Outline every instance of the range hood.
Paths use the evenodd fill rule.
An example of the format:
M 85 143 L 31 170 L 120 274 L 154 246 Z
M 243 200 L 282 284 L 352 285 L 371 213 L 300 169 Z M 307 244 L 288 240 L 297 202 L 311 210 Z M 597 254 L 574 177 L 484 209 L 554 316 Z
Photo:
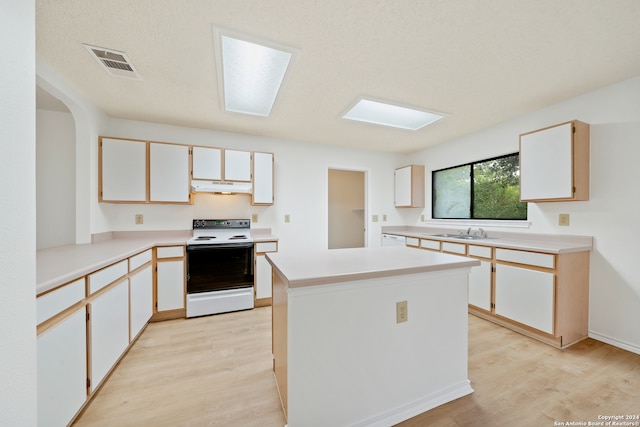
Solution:
M 252 194 L 252 184 L 247 182 L 234 182 L 214 181 L 192 180 L 191 183 L 191 188 L 192 192 L 222 193 L 237 193 Z

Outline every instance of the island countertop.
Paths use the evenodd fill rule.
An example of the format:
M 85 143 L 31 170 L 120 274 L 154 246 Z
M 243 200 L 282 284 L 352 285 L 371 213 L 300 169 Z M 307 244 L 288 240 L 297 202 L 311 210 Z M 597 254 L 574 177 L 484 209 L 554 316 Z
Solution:
M 385 277 L 420 273 L 459 268 L 471 267 L 480 265 L 480 261 L 466 257 L 429 251 L 419 251 L 405 247 L 372 247 L 368 248 L 355 248 L 289 253 L 282 252 L 265 254 L 268 260 L 272 266 L 287 283 L 288 287 L 292 288 Z

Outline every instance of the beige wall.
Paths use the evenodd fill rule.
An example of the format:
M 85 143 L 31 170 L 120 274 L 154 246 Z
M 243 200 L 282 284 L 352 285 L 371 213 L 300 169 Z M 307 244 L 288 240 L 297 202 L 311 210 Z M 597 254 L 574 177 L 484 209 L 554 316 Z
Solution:
M 364 177 L 365 173 L 360 171 L 329 169 L 328 176 L 328 245 L 329 249 L 357 247 L 364 247 L 364 242 L 365 188 Z

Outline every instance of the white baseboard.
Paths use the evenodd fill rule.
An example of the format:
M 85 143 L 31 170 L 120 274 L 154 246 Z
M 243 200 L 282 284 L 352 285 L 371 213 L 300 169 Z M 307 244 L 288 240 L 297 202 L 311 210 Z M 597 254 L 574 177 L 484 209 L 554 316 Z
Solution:
M 352 427 L 386 427 L 397 424 L 436 407 L 464 396 L 473 393 L 469 380 L 466 380 L 462 382 L 451 386 L 415 401 L 369 419 L 353 424 Z
M 621 340 L 602 334 L 589 330 L 587 335 L 591 338 L 611 345 L 640 355 L 640 345 L 635 344 L 631 343 Z

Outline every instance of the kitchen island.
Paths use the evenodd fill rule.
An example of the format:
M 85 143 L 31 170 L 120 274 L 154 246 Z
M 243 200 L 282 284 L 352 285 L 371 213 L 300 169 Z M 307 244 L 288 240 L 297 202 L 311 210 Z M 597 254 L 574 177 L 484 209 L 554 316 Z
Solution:
M 273 348 L 275 377 L 289 427 L 339 425 L 386 426 L 395 424 L 440 405 L 473 392 L 467 377 L 468 344 L 467 327 L 468 276 L 471 267 L 479 265 L 479 261 L 454 255 L 414 250 L 404 247 L 379 247 L 293 253 L 266 254 L 273 270 Z

